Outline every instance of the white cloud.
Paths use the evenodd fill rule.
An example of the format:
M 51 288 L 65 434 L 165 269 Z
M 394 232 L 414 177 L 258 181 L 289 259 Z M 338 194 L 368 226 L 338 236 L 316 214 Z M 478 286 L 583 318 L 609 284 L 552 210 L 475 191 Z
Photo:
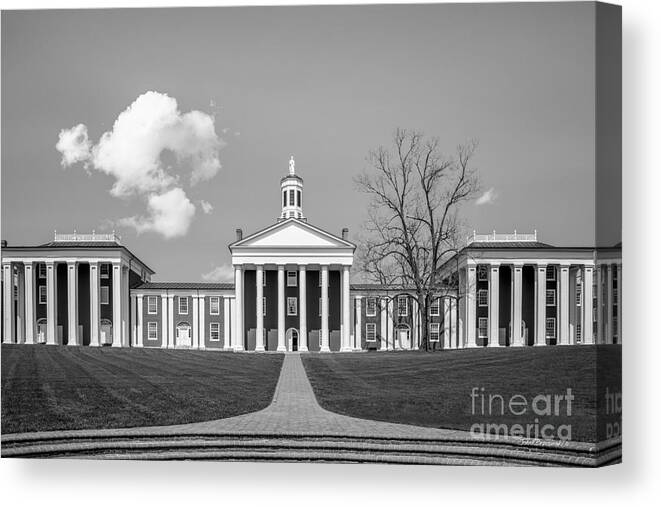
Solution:
M 228 264 L 223 264 L 214 268 L 210 271 L 201 275 L 204 281 L 213 282 L 232 282 L 234 279 L 234 269 L 232 265 Z
M 211 214 L 214 208 L 212 204 L 205 200 L 200 200 L 200 204 L 205 214 Z
M 491 187 L 486 191 L 475 201 L 475 205 L 481 205 L 490 204 L 494 203 L 498 196 L 495 190 L 495 188 Z
M 179 111 L 176 99 L 161 93 L 150 91 L 141 95 L 117 117 L 111 130 L 104 133 L 95 146 L 89 141 L 86 126 L 82 124 L 61 131 L 56 148 L 62 155 L 62 163 L 64 167 L 83 161 L 87 170 L 95 170 L 113 177 L 114 183 L 110 191 L 113 196 L 123 198 L 138 196 L 146 200 L 148 207 L 146 217 L 130 217 L 119 222 L 135 227 L 139 232 L 150 230 L 161 233 L 167 238 L 185 234 L 195 213 L 195 206 L 191 203 L 183 189 L 184 180 L 188 180 L 191 186 L 213 178 L 221 168 L 219 153 L 224 144 L 215 131 L 214 116 L 198 111 L 183 113 Z M 164 203 L 174 206 L 182 216 L 176 217 L 174 211 L 164 209 Z M 164 155 L 172 155 L 174 168 L 164 163 Z
M 79 162 L 87 162 L 91 155 L 91 142 L 89 141 L 87 127 L 83 124 L 79 124 L 70 129 L 64 129 L 60 131 L 58 143 L 56 145 L 56 149 L 62 154 L 61 165 L 66 167 Z
M 156 232 L 168 239 L 186 235 L 195 214 L 196 209 L 181 188 L 174 188 L 161 194 L 153 194 L 149 196 L 147 201 L 148 215 L 139 217 L 129 217 L 119 220 L 118 224 L 132 227 L 139 233 L 150 231 Z

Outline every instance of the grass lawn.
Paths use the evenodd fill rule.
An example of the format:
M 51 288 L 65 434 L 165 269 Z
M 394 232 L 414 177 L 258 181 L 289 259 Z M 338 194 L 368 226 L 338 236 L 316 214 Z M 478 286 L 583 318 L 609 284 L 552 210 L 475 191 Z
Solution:
M 617 346 L 573 346 L 567 347 L 514 348 L 459 350 L 433 353 L 417 352 L 308 355 L 303 356 L 304 365 L 319 403 L 330 411 L 361 418 L 431 427 L 470 430 L 474 424 L 482 425 L 489 432 L 488 424 L 507 424 L 507 433 L 512 434 L 512 425 L 522 424 L 525 431 L 538 420 L 538 428 L 551 423 L 555 429 L 552 438 L 567 438 L 566 426 L 559 437 L 558 432 L 560 425 L 571 425 L 571 440 L 592 442 L 604 439 L 613 428 L 612 423 L 619 420 L 619 414 L 606 416 L 605 391 L 621 393 L 621 348 Z M 561 398 L 556 416 L 556 397 L 551 397 L 551 415 L 547 415 L 547 398 L 536 400 L 536 412 L 532 407 L 533 399 L 539 395 L 566 395 L 571 388 L 571 415 L 568 414 L 568 403 Z M 523 406 L 521 397 L 515 398 L 514 411 L 510 410 L 509 400 L 515 395 L 523 395 L 527 404 Z M 484 410 L 481 395 L 484 394 Z
M 282 354 L 258 354 L 250 355 L 214 352 L 147 349 L 122 349 L 78 347 L 3 345 L 1 359 L 2 433 L 48 430 L 106 428 L 178 424 L 230 417 L 259 410 L 270 404 L 284 359 Z

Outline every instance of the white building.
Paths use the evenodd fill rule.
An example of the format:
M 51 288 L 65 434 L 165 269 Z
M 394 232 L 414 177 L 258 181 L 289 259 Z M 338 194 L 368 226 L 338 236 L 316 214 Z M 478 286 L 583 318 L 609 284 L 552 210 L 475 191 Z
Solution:
M 338 236 L 309 224 L 303 212 L 303 179 L 296 173 L 292 158 L 288 174 L 281 181 L 282 206 L 275 223 L 245 237 L 238 228 L 236 241 L 230 245 L 235 283 L 184 283 L 150 282 L 154 271 L 127 249 L 115 234 L 56 234 L 52 242 L 36 246 L 6 246 L 2 247 L 2 343 L 132 347 L 188 348 L 242 351 L 309 351 L 412 350 L 421 346 L 421 317 L 414 292 L 408 288 L 350 283 L 355 245 L 349 241 L 347 228 Z M 445 286 L 429 310 L 429 340 L 433 349 L 621 343 L 621 246 L 603 249 L 552 246 L 538 241 L 537 234 L 473 235 L 459 253 L 447 261 L 440 270 Z

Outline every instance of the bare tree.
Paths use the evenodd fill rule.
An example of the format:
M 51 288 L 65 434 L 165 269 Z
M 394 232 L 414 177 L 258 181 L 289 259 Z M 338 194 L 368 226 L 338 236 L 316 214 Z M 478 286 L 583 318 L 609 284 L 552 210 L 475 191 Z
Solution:
M 428 309 L 434 296 L 444 289 L 439 278 L 439 267 L 459 248 L 462 230 L 458 212 L 463 203 L 473 198 L 478 189 L 477 172 L 469 165 L 477 147 L 475 140 L 457 147 L 455 157 L 446 157 L 440 151 L 438 138 L 426 138 L 420 132 L 397 129 L 394 134 L 392 150 L 381 147 L 370 152 L 368 157 L 369 167 L 355 181 L 360 190 L 369 196 L 369 212 L 358 256 L 358 265 L 367 278 L 378 283 L 414 288 L 421 319 L 421 344 L 428 351 Z

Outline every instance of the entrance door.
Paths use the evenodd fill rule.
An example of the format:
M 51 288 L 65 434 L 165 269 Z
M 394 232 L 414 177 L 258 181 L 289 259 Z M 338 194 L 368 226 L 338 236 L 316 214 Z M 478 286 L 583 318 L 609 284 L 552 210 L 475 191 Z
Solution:
M 191 333 L 191 329 L 189 323 L 181 323 L 177 325 L 176 346 L 181 347 L 192 347 Z
M 288 349 L 290 351 L 298 351 L 298 342 L 299 334 L 297 330 L 291 327 L 288 331 L 287 329 L 286 338 L 289 346 Z
M 400 348 L 406 350 L 410 349 L 410 331 L 408 327 L 398 328 L 399 336 L 399 340 Z
M 110 321 L 103 319 L 100 324 L 100 342 L 101 346 L 106 345 L 112 345 L 112 325 Z
M 46 344 L 47 323 L 45 319 L 40 319 L 37 323 L 37 343 L 40 344 Z

